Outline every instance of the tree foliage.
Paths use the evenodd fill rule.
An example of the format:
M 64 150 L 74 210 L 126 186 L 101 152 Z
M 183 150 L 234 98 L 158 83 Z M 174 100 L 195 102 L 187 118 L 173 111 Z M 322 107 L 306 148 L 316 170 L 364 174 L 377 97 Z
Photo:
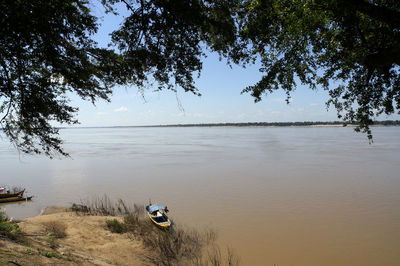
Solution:
M 199 96 L 200 94 L 194 85 L 193 72 L 199 73 L 202 67 L 201 58 L 204 54 L 201 44 L 202 40 L 211 46 L 219 46 L 218 42 L 227 43 L 232 43 L 234 39 L 234 22 L 231 16 L 232 13 L 226 1 L 217 1 L 207 4 L 197 0 L 181 1 L 167 1 L 163 0 L 143 1 L 123 0 L 130 12 L 130 16 L 126 18 L 121 28 L 112 33 L 112 41 L 121 52 L 128 66 L 128 72 L 135 73 L 134 80 L 146 81 L 149 72 L 158 84 L 158 89 L 166 89 L 176 90 L 176 85 Z
M 358 129 L 368 133 L 368 138 L 372 138 L 369 126 L 377 114 L 391 114 L 400 109 L 400 78 L 399 74 L 400 58 L 400 1 L 332 0 L 298 1 L 284 0 L 283 1 L 269 0 L 265 1 L 242 1 L 238 12 L 240 37 L 242 43 L 246 43 L 250 55 L 259 56 L 262 62 L 264 75 L 257 84 L 245 88 L 243 92 L 250 92 L 258 102 L 264 94 L 279 89 L 285 90 L 288 96 L 296 87 L 296 79 L 314 89 L 319 86 L 329 91 L 330 99 L 327 104 L 332 105 L 337 109 L 339 118 L 349 122 L 359 122 Z
M 374 117 L 382 113 L 391 114 L 400 109 L 399 75 L 400 55 L 400 2 L 392 0 L 326 0 L 231 0 L 101 0 L 107 11 L 116 13 L 115 5 L 123 3 L 129 14 L 120 27 L 112 33 L 112 42 L 108 48 L 101 48 L 92 39 L 98 28 L 98 18 L 92 14 L 90 8 L 94 4 L 84 0 L 18 0 L 12 1 L 0 0 L 0 103 L 1 125 L 5 133 L 21 151 L 29 153 L 44 153 L 50 156 L 59 153 L 66 155 L 62 148 L 57 129 L 52 126 L 52 121 L 70 124 L 77 123 L 74 114 L 79 110 L 69 105 L 67 93 L 74 93 L 94 103 L 98 98 L 107 100 L 115 85 L 127 85 L 142 89 L 147 82 L 155 83 L 159 90 L 165 89 L 174 90 L 178 88 L 200 95 L 195 85 L 193 74 L 200 73 L 205 48 L 215 51 L 230 62 L 244 65 L 253 63 L 257 59 L 261 60 L 263 76 L 259 82 L 242 90 L 249 93 L 259 102 L 264 95 L 279 89 L 286 91 L 288 100 L 298 81 L 314 89 L 321 87 L 329 91 L 331 97 L 328 103 L 337 109 L 339 118 L 349 122 L 359 122 L 359 128 L 371 136 L 369 127 Z
M 96 44 L 88 37 L 97 30 L 96 18 L 92 16 L 86 2 L 73 0 L 57 1 L 52 0 L 24 1 L 0 1 L 0 67 L 0 96 L 1 101 L 0 110 L 3 115 L 1 121 L 4 132 L 21 151 L 29 153 L 43 153 L 50 155 L 57 153 L 65 154 L 60 146 L 61 140 L 56 136 L 59 130 L 51 126 L 50 121 L 56 121 L 60 123 L 77 123 L 73 116 L 77 109 L 68 105 L 66 92 L 73 91 L 85 99 L 89 99 L 93 102 L 98 98 L 107 99 L 110 89 L 116 82 L 113 76 L 114 69 L 106 67 L 102 62 L 109 60 L 115 61 L 118 57 L 114 52 L 96 48 Z

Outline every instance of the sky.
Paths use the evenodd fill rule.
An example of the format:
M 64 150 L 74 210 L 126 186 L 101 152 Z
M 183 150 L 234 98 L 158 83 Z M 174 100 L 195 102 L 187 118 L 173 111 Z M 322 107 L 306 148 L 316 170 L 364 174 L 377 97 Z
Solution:
M 155 88 L 148 87 L 142 95 L 136 87 L 115 87 L 109 102 L 98 100 L 94 106 L 90 102 L 81 100 L 77 95 L 69 95 L 71 99 L 71 105 L 80 108 L 77 117 L 80 122 L 79 126 L 129 126 L 152 125 L 245 122 L 285 122 L 308 121 L 338 121 L 336 111 L 332 106 L 328 112 L 325 103 L 329 98 L 328 93 L 322 89 L 313 90 L 299 84 L 293 94 L 289 105 L 285 102 L 286 96 L 283 91 L 278 91 L 263 97 L 261 102 L 255 103 L 253 97 L 247 93 L 241 94 L 242 90 L 247 86 L 255 84 L 262 76 L 259 71 L 260 65 L 255 65 L 244 68 L 237 66 L 229 67 L 225 61 L 220 61 L 217 54 L 207 52 L 207 57 L 203 62 L 203 68 L 200 78 L 196 79 L 196 84 L 202 96 L 197 96 L 178 88 L 178 92 L 168 91 L 155 92 Z M 117 28 L 121 22 L 123 16 L 127 14 L 123 7 L 119 8 L 121 16 L 116 16 L 112 14 L 104 14 L 104 10 L 99 6 L 93 6 L 93 14 L 100 17 L 101 26 L 94 39 L 102 46 L 106 46 L 110 39 L 109 34 L 112 30 Z M 380 120 L 391 119 L 399 119 L 399 116 L 382 116 Z

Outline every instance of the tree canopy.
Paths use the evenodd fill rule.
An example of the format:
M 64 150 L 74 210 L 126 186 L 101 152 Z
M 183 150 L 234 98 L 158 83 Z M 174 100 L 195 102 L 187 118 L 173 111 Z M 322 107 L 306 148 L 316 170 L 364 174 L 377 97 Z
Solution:
M 382 113 L 391 114 L 400 110 L 400 78 L 399 74 L 400 58 L 400 2 L 393 0 L 335 0 L 267 0 L 263 1 L 249 0 L 103 0 L 102 4 L 108 12 L 116 13 L 115 4 L 126 5 L 129 14 L 120 27 L 112 33 L 112 42 L 108 48 L 100 48 L 93 38 L 99 27 L 99 19 L 91 13 L 90 7 L 94 5 L 86 0 L 18 0 L 12 1 L 0 0 L 0 101 L 1 125 L 4 132 L 21 151 L 29 153 L 44 153 L 50 156 L 59 153 L 65 155 L 57 129 L 50 125 L 52 121 L 69 124 L 78 123 L 74 116 L 78 110 L 69 104 L 66 92 L 72 92 L 93 103 L 98 99 L 108 99 L 114 85 L 125 85 L 142 89 L 147 80 L 155 81 L 159 90 L 180 88 L 200 96 L 192 75 L 200 73 L 205 48 L 218 53 L 230 63 L 245 65 L 261 60 L 263 76 L 259 82 L 244 89 L 244 93 L 249 93 L 259 102 L 264 95 L 279 89 L 286 91 L 289 100 L 291 91 L 295 90 L 297 81 L 307 85 L 312 89 L 322 88 L 329 91 L 330 99 L 327 104 L 337 108 L 339 118 L 352 123 L 359 123 L 358 129 L 371 134 L 369 127 L 374 117 Z
M 264 75 L 258 83 L 243 90 L 254 96 L 258 102 L 263 94 L 279 89 L 285 90 L 288 96 L 296 87 L 295 77 L 314 90 L 319 86 L 329 91 L 330 99 L 327 104 L 332 105 L 338 110 L 338 117 L 346 121 L 360 123 L 357 129 L 368 133 L 371 140 L 371 132 L 368 126 L 372 123 L 375 116 L 383 113 L 391 114 L 400 108 L 400 77 L 399 73 L 400 59 L 400 1 L 333 0 L 301 1 L 246 1 L 241 4 L 238 12 L 239 22 L 239 39 L 249 47 L 248 54 L 261 56 Z

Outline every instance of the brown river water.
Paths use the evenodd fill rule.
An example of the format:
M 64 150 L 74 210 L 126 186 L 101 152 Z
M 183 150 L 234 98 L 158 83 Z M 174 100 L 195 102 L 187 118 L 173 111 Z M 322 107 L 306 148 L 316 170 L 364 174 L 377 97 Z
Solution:
M 10 217 L 21 218 L 38 215 L 43 207 L 52 205 L 67 206 L 72 203 L 107 195 L 111 198 L 144 204 L 151 198 L 153 202 L 167 204 L 170 210 L 170 216 L 178 223 L 201 228 L 212 227 L 218 231 L 219 244 L 223 247 L 230 246 L 240 257 L 243 265 L 400 265 L 400 127 L 373 127 L 374 143 L 370 145 L 365 135 L 354 132 L 352 128 L 328 127 L 193 127 L 189 128 L 106 128 L 62 129 L 62 136 L 66 142 L 64 146 L 72 158 L 51 160 L 41 156 L 25 156 L 19 153 L 8 143 L 6 138 L 0 138 L 0 185 L 19 186 L 25 187 L 29 194 L 36 196 L 32 202 L 2 206 Z

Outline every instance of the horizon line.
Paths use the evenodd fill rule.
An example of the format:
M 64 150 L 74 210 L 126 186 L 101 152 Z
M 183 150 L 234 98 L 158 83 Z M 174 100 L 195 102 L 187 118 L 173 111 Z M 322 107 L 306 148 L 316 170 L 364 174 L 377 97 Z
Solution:
M 220 127 L 227 126 L 225 127 L 234 126 L 303 126 L 326 125 L 340 125 L 344 126 L 349 125 L 357 125 L 357 122 L 333 121 L 304 121 L 300 122 L 234 122 L 212 123 L 197 123 L 175 124 L 165 124 L 143 125 L 115 126 L 68 126 L 56 127 L 59 129 L 87 128 L 134 128 L 157 127 Z M 373 122 L 370 126 L 379 125 L 400 125 L 400 120 L 378 120 Z

